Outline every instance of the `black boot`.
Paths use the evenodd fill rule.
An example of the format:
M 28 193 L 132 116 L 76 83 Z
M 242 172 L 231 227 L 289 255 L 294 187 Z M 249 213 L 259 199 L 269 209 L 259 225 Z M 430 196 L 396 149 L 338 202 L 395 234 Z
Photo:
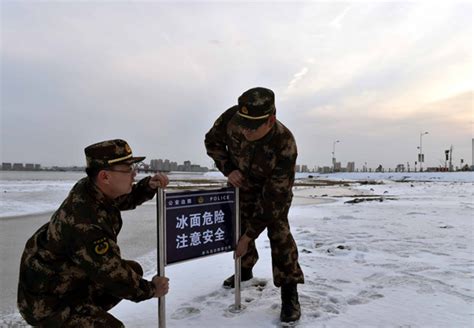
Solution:
M 241 271 L 241 282 L 243 281 L 247 281 L 253 278 L 253 276 L 252 269 L 248 269 L 242 268 Z M 224 280 L 223 285 L 226 288 L 235 288 L 235 279 L 233 274 L 232 276 L 231 276 Z
M 280 318 L 282 322 L 291 322 L 299 320 L 301 313 L 300 305 L 298 300 L 297 285 L 295 284 L 286 284 L 281 286 L 281 297 L 282 301 L 281 312 Z

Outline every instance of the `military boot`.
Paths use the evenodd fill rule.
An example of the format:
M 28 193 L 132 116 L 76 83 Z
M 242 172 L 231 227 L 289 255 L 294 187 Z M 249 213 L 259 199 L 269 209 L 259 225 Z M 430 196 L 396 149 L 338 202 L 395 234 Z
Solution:
M 298 300 L 297 285 L 295 284 L 286 284 L 281 286 L 281 297 L 282 301 L 281 312 L 280 318 L 282 322 L 291 322 L 299 320 L 301 313 L 300 305 Z
M 253 276 L 252 269 L 248 269 L 242 268 L 241 271 L 241 282 L 243 281 L 247 281 L 253 278 Z M 232 276 L 231 276 L 224 280 L 223 285 L 226 288 L 235 288 L 235 279 L 233 274 Z

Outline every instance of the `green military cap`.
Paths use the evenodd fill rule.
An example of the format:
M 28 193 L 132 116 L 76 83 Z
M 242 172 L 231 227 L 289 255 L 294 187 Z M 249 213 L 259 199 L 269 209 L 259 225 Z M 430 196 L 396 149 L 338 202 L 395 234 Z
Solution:
M 131 164 L 143 161 L 146 157 L 133 157 L 132 150 L 126 141 L 119 139 L 109 140 L 100 142 L 90 145 L 84 149 L 88 168 L 106 168 L 113 165 L 124 164 Z
M 245 91 L 238 99 L 238 110 L 236 119 L 238 124 L 246 128 L 252 129 L 256 129 L 262 124 L 267 121 L 268 117 L 272 115 L 275 111 L 275 97 L 273 91 L 269 89 L 261 87 L 257 87 Z

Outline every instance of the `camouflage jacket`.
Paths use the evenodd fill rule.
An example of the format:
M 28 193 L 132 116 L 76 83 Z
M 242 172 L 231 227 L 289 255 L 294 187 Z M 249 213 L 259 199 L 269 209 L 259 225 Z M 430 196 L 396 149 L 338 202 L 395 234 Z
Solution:
M 86 177 L 77 182 L 59 208 L 53 215 L 50 221 L 44 225 L 27 241 L 21 261 L 18 295 L 18 306 L 22 315 L 31 325 L 61 312 L 68 304 L 80 301 L 86 296 L 92 285 L 111 295 L 137 302 L 151 298 L 154 294 L 153 284 L 139 276 L 121 257 L 120 250 L 117 244 L 117 238 L 122 226 L 121 210 L 129 210 L 152 198 L 156 192 L 147 186 L 150 178 L 145 178 L 134 185 L 131 193 L 112 200 L 106 197 L 90 179 Z
M 254 214 L 250 221 L 250 226 L 245 233 L 252 238 L 256 238 L 264 230 L 271 220 L 277 220 L 282 216 L 286 216 L 291 204 L 297 154 L 297 148 L 293 135 L 283 124 L 278 121 L 267 135 L 260 140 L 249 142 L 243 135 L 234 120 L 238 107 L 234 106 L 222 114 L 216 121 L 205 137 L 205 144 L 208 154 L 215 162 L 218 169 L 227 177 L 233 170 L 239 170 L 245 178 L 245 183 L 241 191 L 243 201 L 246 195 L 250 195 L 249 201 L 259 204 L 259 212 Z

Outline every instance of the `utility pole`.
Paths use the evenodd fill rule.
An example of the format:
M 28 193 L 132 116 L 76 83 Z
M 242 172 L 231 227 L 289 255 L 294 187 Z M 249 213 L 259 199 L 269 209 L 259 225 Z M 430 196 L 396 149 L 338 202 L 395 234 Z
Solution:
M 447 172 L 448 169 L 447 162 L 449 159 L 449 154 L 450 150 L 448 149 L 449 150 L 445 150 L 445 157 L 444 168 Z
M 336 143 L 338 143 L 341 141 L 337 140 L 333 142 L 333 147 L 332 158 L 333 168 L 333 172 L 335 172 L 336 161 L 335 152 L 335 147 Z
M 420 164 L 420 172 L 424 171 L 423 170 L 423 166 L 422 165 L 424 161 L 424 155 L 422 151 L 422 139 L 423 135 L 425 135 L 429 133 L 430 132 L 424 132 L 420 133 L 420 146 L 418 147 L 419 149 L 418 161 Z
M 453 151 L 453 147 L 451 144 L 450 150 L 449 165 L 449 171 L 451 172 L 453 171 L 452 158 Z

